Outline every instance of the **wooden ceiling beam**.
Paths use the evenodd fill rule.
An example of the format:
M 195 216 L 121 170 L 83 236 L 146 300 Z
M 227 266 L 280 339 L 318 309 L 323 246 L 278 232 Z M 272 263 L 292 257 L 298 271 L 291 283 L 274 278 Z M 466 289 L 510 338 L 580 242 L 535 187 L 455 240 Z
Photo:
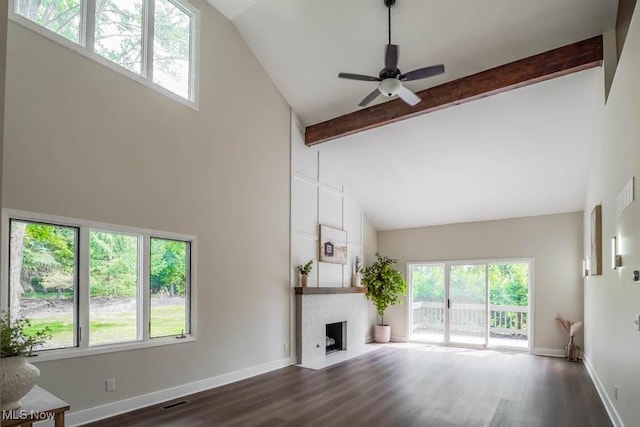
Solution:
M 310 146 L 378 127 L 481 98 L 493 95 L 603 65 L 603 44 L 602 35 L 592 38 L 520 60 L 417 92 L 422 101 L 413 107 L 397 99 L 366 108 L 320 123 L 306 127 L 305 136 L 305 145 Z

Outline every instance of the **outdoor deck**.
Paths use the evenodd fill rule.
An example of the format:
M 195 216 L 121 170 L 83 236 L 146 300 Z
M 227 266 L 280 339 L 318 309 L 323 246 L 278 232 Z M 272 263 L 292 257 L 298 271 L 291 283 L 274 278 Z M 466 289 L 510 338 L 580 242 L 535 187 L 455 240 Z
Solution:
M 528 307 L 512 306 L 490 305 L 490 312 L 488 318 L 484 304 L 455 304 L 450 310 L 450 343 L 478 345 L 484 345 L 487 321 L 489 321 L 489 346 L 504 347 L 511 347 L 525 349 L 529 347 L 528 336 Z M 444 303 L 434 302 L 414 302 L 412 306 L 413 310 L 412 340 L 439 343 L 444 342 L 445 314 Z

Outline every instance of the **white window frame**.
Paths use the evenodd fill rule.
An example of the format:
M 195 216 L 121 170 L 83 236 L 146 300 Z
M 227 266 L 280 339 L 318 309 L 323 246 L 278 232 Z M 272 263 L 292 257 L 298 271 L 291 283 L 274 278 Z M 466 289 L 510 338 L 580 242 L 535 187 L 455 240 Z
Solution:
M 7 311 L 9 296 L 9 251 L 10 221 L 15 220 L 73 227 L 78 228 L 77 292 L 76 297 L 77 323 L 74 333 L 81 331 L 77 347 L 36 351 L 31 361 L 36 362 L 72 358 L 82 356 L 177 344 L 196 341 L 197 319 L 197 240 L 196 236 L 135 227 L 131 227 L 51 215 L 8 209 L 3 209 L 1 221 L 2 233 L 2 256 L 0 260 L 0 308 Z M 89 346 L 89 234 L 90 230 L 128 234 L 139 236 L 139 272 L 140 282 L 138 288 L 138 325 L 140 339 L 136 341 Z M 150 315 L 150 242 L 151 237 L 188 242 L 189 266 L 187 273 L 189 280 L 187 306 L 190 331 L 183 336 L 174 336 L 151 338 L 149 334 Z
M 142 74 L 137 74 L 113 62 L 94 52 L 95 24 L 95 0 L 82 0 L 82 13 L 80 21 L 79 43 L 75 43 L 44 27 L 20 15 L 15 12 L 15 0 L 9 0 L 9 19 L 65 47 L 90 59 L 157 92 L 197 111 L 199 110 L 199 69 L 200 11 L 186 0 L 168 0 L 191 17 L 189 99 L 185 98 L 153 82 L 153 49 L 155 0 L 144 0 L 143 13 L 144 11 L 142 42 Z

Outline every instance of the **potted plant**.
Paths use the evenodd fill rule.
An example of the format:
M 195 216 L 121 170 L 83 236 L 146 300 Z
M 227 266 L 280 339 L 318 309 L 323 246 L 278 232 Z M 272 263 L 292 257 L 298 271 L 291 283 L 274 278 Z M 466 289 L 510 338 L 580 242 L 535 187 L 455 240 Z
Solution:
M 381 318 L 381 322 L 375 326 L 375 342 L 390 342 L 390 326 L 384 323 L 384 313 L 388 306 L 402 302 L 399 296 L 405 296 L 407 292 L 407 285 L 401 274 L 391 266 L 398 261 L 376 253 L 376 261 L 371 265 L 363 270 L 362 275 L 362 282 L 367 288 L 366 297 L 374 303 L 378 314 Z
M 307 285 L 308 274 L 311 272 L 313 263 L 313 258 L 306 263 L 306 264 L 302 265 L 298 265 L 296 268 L 300 276 L 300 284 L 302 287 L 306 287 Z
M 351 280 L 352 287 L 358 287 L 362 286 L 361 283 L 361 273 L 362 269 L 361 262 L 361 258 L 357 256 L 355 256 L 354 267 L 354 273 L 352 277 L 352 282 Z
M 27 357 L 31 356 L 34 348 L 42 344 L 52 337 L 49 327 L 31 334 L 27 334 L 26 330 L 31 327 L 30 320 L 23 318 L 11 319 L 9 312 L 2 312 L 0 319 L 0 372 L 1 410 L 14 410 L 20 408 L 20 399 L 26 395 L 34 386 L 40 373 L 39 369 L 27 361 Z

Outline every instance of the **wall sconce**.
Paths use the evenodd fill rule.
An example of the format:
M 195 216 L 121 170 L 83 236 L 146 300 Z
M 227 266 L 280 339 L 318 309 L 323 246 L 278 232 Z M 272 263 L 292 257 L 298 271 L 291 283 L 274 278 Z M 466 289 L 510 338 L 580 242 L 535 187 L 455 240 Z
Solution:
M 588 268 L 588 263 L 587 259 L 583 259 L 582 262 L 582 274 L 583 278 L 584 278 L 588 277 L 589 273 Z
M 611 242 L 611 263 L 612 269 L 616 269 L 622 266 L 622 260 L 621 256 L 617 252 L 617 240 L 615 236 L 613 236 Z

